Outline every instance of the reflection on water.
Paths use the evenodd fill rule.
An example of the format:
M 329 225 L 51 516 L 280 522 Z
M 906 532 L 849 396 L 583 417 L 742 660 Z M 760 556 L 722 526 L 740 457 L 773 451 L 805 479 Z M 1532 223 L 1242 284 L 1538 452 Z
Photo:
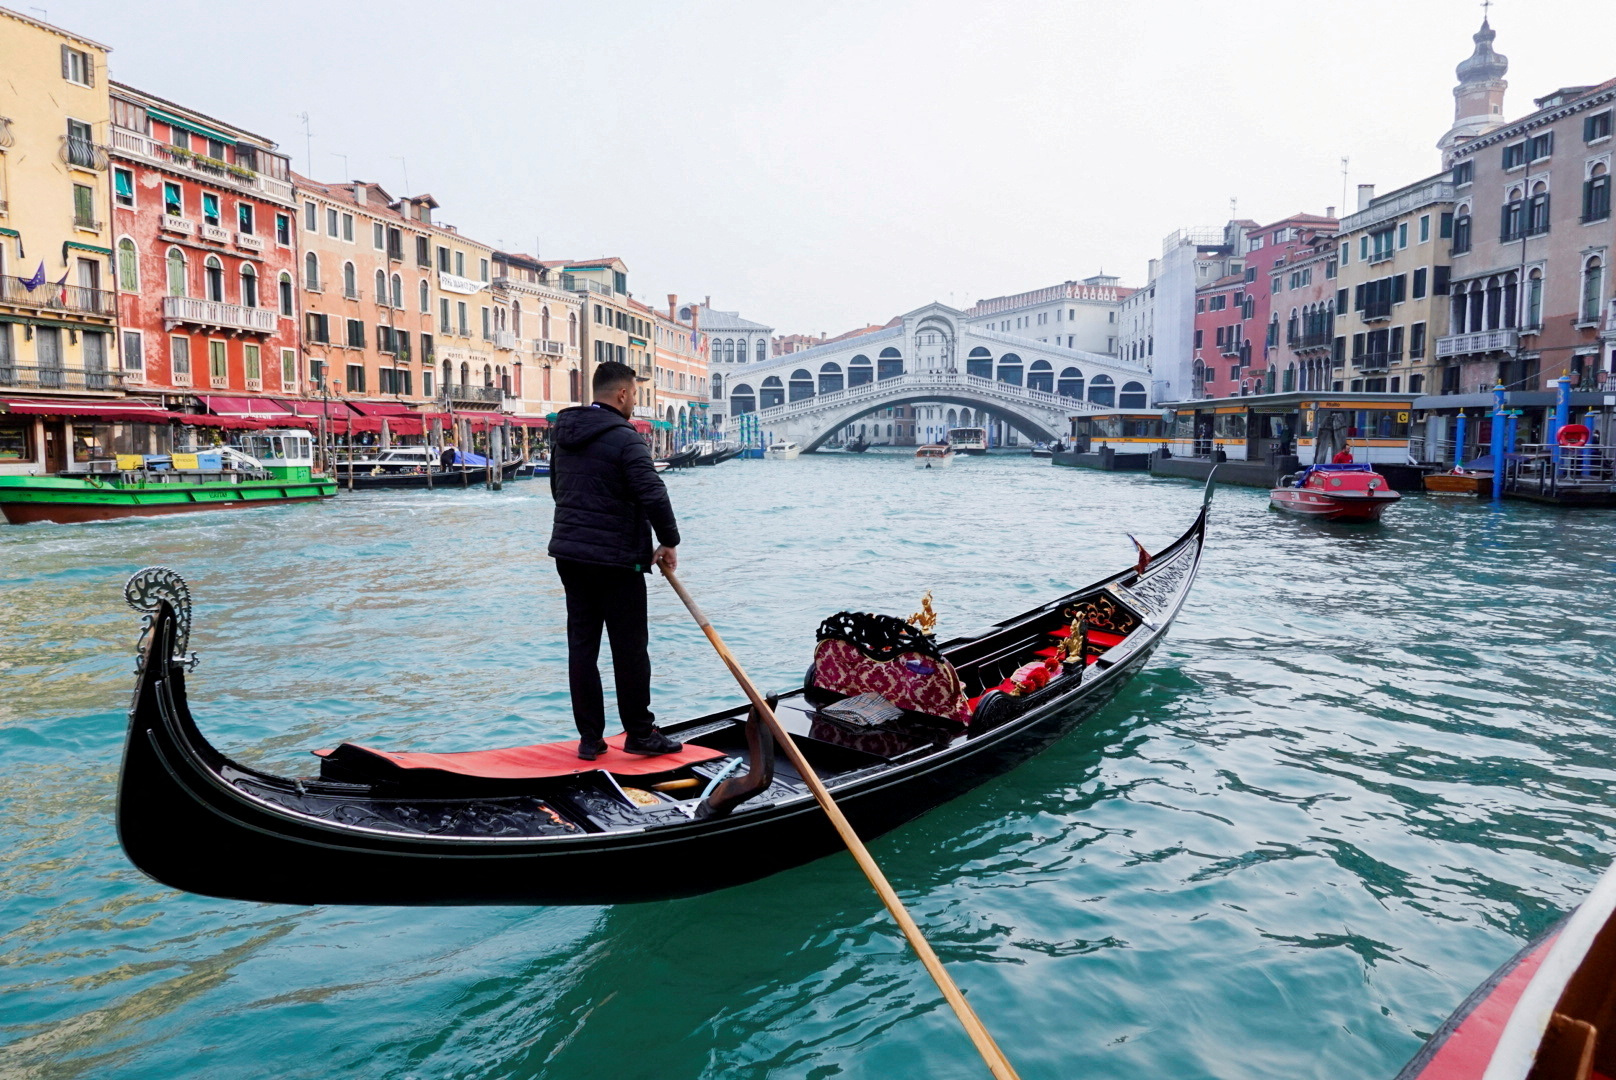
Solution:
M 569 733 L 560 589 L 543 552 L 550 517 L 546 485 L 520 483 L 504 492 L 367 493 L 320 505 L 82 527 L 35 526 L 0 530 L 0 852 L 0 1077 L 652 1077 L 980 1075 L 980 1062 L 848 857 L 835 857 L 752 885 L 679 902 L 600 909 L 275 908 L 181 896 L 143 879 L 119 855 L 111 815 L 137 622 L 119 599 L 123 576 L 147 563 L 180 568 L 196 593 L 194 707 L 209 736 L 233 755 L 283 771 L 313 771 L 306 750 L 345 738 L 440 750 L 535 741 Z M 1204 572 L 1185 613 L 1147 671 L 1084 727 L 1030 763 L 877 842 L 876 855 L 1024 1077 L 1390 1075 L 1477 980 L 1576 900 L 1616 849 L 1610 756 L 1616 701 L 1604 670 L 1616 644 L 1608 516 L 1411 497 L 1374 528 L 1320 525 L 1270 513 L 1262 492 L 1221 492 Z M 682 575 L 754 675 L 769 689 L 800 681 L 819 619 L 842 607 L 905 613 L 931 588 L 948 635 L 967 631 L 1132 561 L 1126 529 L 1159 546 L 1189 521 L 1200 494 L 1191 484 L 1055 469 L 1026 458 L 964 459 L 951 471 L 918 473 L 901 456 L 734 463 L 668 478 L 687 534 Z M 689 716 L 736 700 L 727 675 L 669 590 L 651 587 L 658 711 Z

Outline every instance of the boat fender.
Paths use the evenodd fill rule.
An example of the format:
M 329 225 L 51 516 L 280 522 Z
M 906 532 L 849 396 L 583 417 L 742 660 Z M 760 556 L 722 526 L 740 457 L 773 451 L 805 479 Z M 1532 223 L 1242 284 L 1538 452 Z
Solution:
M 1580 448 L 1588 445 L 1591 437 L 1591 430 L 1584 424 L 1568 424 L 1558 430 L 1556 438 L 1557 443 L 1563 447 Z

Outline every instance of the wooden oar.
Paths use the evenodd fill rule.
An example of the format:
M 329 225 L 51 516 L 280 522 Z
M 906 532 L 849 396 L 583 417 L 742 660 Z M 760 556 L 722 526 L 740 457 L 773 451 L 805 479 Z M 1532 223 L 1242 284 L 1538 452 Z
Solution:
M 953 1010 L 994 1077 L 1000 1080 L 1018 1080 L 1018 1075 L 948 973 L 877 864 L 807 760 L 676 575 L 663 566 L 664 575 L 763 719 L 812 793 Z

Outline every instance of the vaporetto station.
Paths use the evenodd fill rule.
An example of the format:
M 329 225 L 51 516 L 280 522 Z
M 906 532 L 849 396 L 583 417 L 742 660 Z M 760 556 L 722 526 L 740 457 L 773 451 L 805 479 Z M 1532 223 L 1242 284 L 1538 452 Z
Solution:
M 725 416 L 725 432 L 734 433 L 734 417 L 754 412 L 766 438 L 792 440 L 808 451 L 865 437 L 874 442 L 889 441 L 868 431 L 872 414 L 901 405 L 938 405 L 939 416 L 929 424 L 917 421 L 916 441 L 945 434 L 950 427 L 1001 424 L 1033 440 L 1052 441 L 1067 433 L 1073 413 L 1101 409 L 1147 409 L 1150 404 L 1151 375 L 1146 368 L 1108 356 L 1063 347 L 969 325 L 962 311 L 935 302 L 906 314 L 899 325 L 742 367 L 712 372 L 714 416 Z

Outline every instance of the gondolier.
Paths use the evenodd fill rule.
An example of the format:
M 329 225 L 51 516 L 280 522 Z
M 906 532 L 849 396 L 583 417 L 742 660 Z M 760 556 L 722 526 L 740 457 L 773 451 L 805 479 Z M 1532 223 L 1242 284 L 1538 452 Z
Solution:
M 597 366 L 592 379 L 593 405 L 565 409 L 556 417 L 550 481 L 555 504 L 554 521 L 549 548 L 566 592 L 570 683 L 574 717 L 580 736 L 578 757 L 592 761 L 606 751 L 604 703 L 598 660 L 603 625 L 610 641 L 619 714 L 627 736 L 623 749 L 632 754 L 657 755 L 678 752 L 682 746 L 656 729 L 651 709 L 645 576 L 655 564 L 675 569 L 679 534 L 668 493 L 656 471 L 647 444 L 629 422 L 637 392 L 635 371 L 623 363 L 607 362 Z

